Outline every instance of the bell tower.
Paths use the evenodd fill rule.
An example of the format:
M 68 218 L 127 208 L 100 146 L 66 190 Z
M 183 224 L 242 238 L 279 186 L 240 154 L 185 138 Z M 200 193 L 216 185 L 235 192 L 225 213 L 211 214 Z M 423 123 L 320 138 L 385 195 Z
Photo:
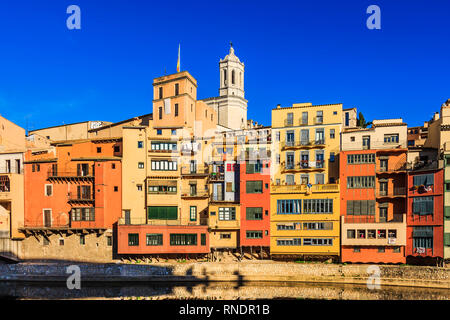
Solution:
M 239 58 L 235 55 L 233 47 L 231 41 L 230 43 L 229 54 L 225 56 L 225 58 L 219 62 L 220 76 L 220 80 L 219 95 L 221 96 L 234 95 L 239 97 L 244 98 L 244 63 L 240 62 Z

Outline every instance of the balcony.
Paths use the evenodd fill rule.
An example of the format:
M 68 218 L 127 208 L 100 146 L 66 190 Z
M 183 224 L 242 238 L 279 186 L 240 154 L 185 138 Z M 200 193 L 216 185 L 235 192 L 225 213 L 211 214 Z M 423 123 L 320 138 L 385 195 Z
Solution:
M 311 186 L 309 189 L 307 185 L 277 185 L 271 184 L 271 193 L 303 193 L 307 194 L 314 193 L 335 192 L 339 192 L 339 184 L 316 184 Z
M 209 175 L 209 167 L 207 166 L 191 166 L 187 165 L 189 166 L 181 166 L 181 175 L 185 177 L 193 177 L 191 178 L 197 177 L 201 178 Z
M 223 230 L 224 229 L 240 229 L 240 221 L 238 220 L 227 220 L 211 219 L 210 217 L 209 222 L 209 226 L 212 230 L 217 229 Z
M 216 181 L 221 182 L 219 181 L 224 181 L 224 172 L 211 172 L 209 176 L 209 180 L 212 181 Z
M 192 190 L 188 189 L 186 190 L 182 190 L 181 194 L 181 198 L 187 199 L 190 198 L 208 198 L 209 196 L 209 191 L 207 190 L 201 190 L 203 191 L 196 190 Z
M 376 173 L 379 174 L 393 174 L 406 173 L 407 168 L 407 164 L 405 161 L 404 163 L 394 166 L 386 166 L 388 167 L 381 166 L 377 168 Z
M 69 192 L 68 195 L 68 199 L 69 203 L 90 203 L 94 202 L 94 199 L 92 194 L 81 194 Z
M 284 126 L 286 127 L 293 126 L 294 124 L 294 120 L 292 119 L 285 119 L 284 122 Z
M 314 124 L 319 125 L 319 124 L 323 124 L 323 116 L 318 116 L 320 117 L 314 117 Z
M 135 217 L 127 219 L 123 217 L 122 217 L 118 219 L 118 225 L 133 225 L 138 226 L 136 225 L 158 226 L 182 226 L 187 227 L 201 225 L 207 225 L 205 224 L 200 224 L 196 222 L 198 221 L 187 222 L 189 223 L 182 224 L 180 219 L 174 220 L 162 220 L 148 219 L 144 217 L 135 218 Z M 200 223 L 203 222 L 203 223 L 206 221 L 199 221 Z M 199 220 L 203 219 L 205 218 L 199 218 L 201 219 Z
M 240 153 L 238 159 L 241 160 L 259 160 L 270 159 L 271 157 L 271 152 L 270 150 L 267 150 L 263 151 L 244 151 Z
M 389 198 L 406 197 L 407 192 L 406 187 L 394 187 L 391 191 L 387 190 L 382 191 L 378 191 L 378 194 L 375 196 L 378 198 Z
M 310 161 L 306 160 L 301 160 L 298 164 L 294 164 L 290 163 L 286 164 L 283 162 L 281 163 L 282 167 L 281 172 L 285 172 L 306 171 L 320 171 L 325 170 L 325 161 L 323 160 Z
M 0 200 L 11 200 L 11 188 L 10 184 L 11 184 L 9 175 L 4 175 L 0 176 Z
M 314 140 L 310 140 L 290 141 L 283 141 L 281 144 L 282 151 L 284 149 L 290 149 L 297 148 L 302 149 L 319 148 L 323 148 L 327 145 L 325 145 L 325 140 L 323 139 L 318 139 Z
M 300 118 L 298 124 L 299 122 L 299 126 L 307 126 L 308 124 L 308 119 L 306 119 Z
M 59 171 L 51 169 L 48 172 L 48 180 L 93 180 L 94 176 L 93 167 L 89 168 L 83 169 L 82 170 L 70 171 Z

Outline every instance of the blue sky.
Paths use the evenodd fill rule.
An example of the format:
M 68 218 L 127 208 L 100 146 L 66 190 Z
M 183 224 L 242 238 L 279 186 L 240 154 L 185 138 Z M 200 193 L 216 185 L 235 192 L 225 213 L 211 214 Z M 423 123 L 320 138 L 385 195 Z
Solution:
M 29 130 L 49 126 L 88 120 L 117 121 L 152 112 L 152 79 L 167 73 L 176 73 L 177 49 L 181 42 L 181 68 L 191 73 L 199 82 L 198 99 L 218 95 L 219 76 L 218 61 L 228 53 L 229 41 L 233 42 L 235 52 L 246 65 L 245 86 L 249 117 L 266 125 L 270 125 L 271 109 L 279 103 L 284 106 L 301 102 L 311 102 L 315 104 L 343 103 L 345 108 L 357 107 L 367 119 L 401 117 L 411 126 L 420 125 L 431 116 L 450 95 L 450 0 L 344 1 L 266 1 L 262 0 L 198 1 L 82 0 L 60 1 L 32 0 L 3 1 L 0 6 L 0 114 Z M 66 7 L 76 3 L 81 9 L 81 30 L 69 30 L 66 26 Z M 366 26 L 366 9 L 371 3 L 381 7 L 381 30 L 369 30 Z

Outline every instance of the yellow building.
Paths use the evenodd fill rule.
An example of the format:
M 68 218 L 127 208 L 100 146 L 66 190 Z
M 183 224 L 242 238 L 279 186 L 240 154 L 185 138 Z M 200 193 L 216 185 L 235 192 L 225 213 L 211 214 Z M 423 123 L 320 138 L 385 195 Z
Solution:
M 279 104 L 272 112 L 272 154 L 271 219 L 271 255 L 275 257 L 296 255 L 307 256 L 338 256 L 340 251 L 339 246 L 340 230 L 339 226 L 340 216 L 340 204 L 338 178 L 339 171 L 338 155 L 340 148 L 340 133 L 343 120 L 342 104 L 318 105 L 314 106 L 309 102 L 282 108 Z

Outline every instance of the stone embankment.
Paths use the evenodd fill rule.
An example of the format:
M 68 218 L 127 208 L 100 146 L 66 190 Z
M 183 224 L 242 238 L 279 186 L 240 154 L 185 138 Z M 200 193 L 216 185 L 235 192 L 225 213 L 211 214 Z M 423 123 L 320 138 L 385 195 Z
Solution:
M 207 283 L 218 282 L 234 282 L 238 283 L 257 282 L 291 282 L 345 284 L 365 284 L 379 276 L 381 286 L 402 286 L 450 289 L 450 268 L 427 267 L 421 266 L 391 266 L 381 265 L 374 268 L 367 265 L 350 265 L 307 263 L 303 264 L 295 263 L 266 261 L 231 263 L 211 262 L 181 263 L 135 264 L 77 264 L 80 268 L 82 282 L 201 282 Z M 47 281 L 65 282 L 71 273 L 67 273 L 67 267 L 71 264 L 10 264 L 8 265 L 0 265 L 0 281 Z

